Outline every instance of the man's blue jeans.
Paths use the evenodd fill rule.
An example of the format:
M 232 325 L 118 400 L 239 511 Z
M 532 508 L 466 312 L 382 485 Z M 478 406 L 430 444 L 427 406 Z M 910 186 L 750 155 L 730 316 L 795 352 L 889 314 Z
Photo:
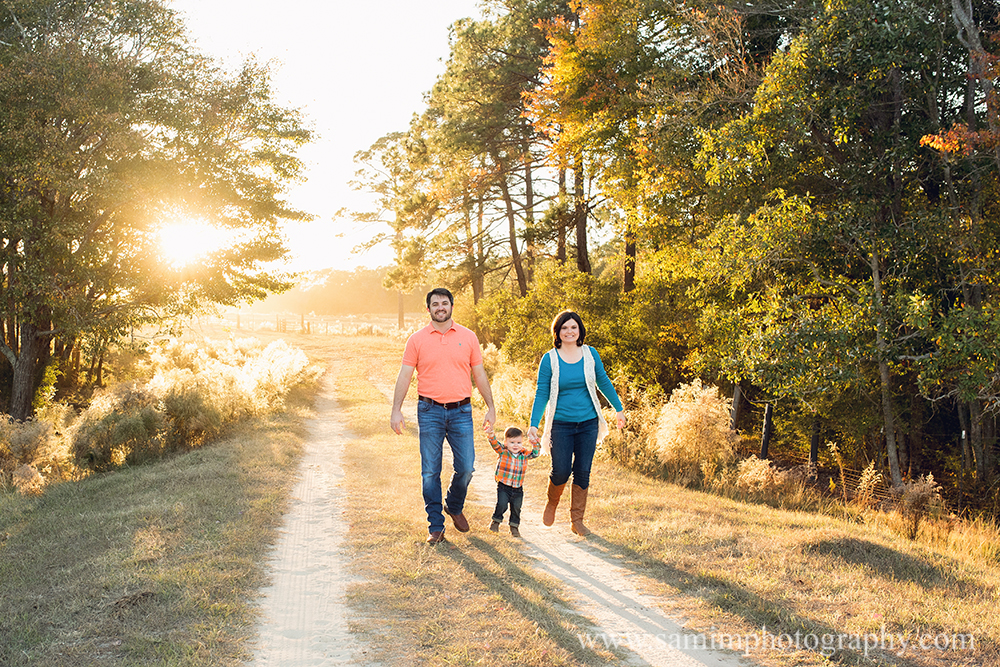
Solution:
M 552 467 L 550 475 L 551 482 L 558 486 L 566 483 L 572 474 L 574 484 L 584 489 L 589 488 L 589 478 L 593 460 L 595 456 L 599 424 L 597 417 L 583 422 L 566 422 L 554 420 L 551 429 L 551 457 Z
M 450 409 L 420 400 L 417 405 L 417 415 L 421 461 L 423 497 L 428 518 L 430 532 L 443 531 L 445 527 L 442 509 L 442 496 L 441 477 L 444 439 L 448 440 L 452 452 L 454 474 L 445 500 L 449 513 L 458 514 L 463 511 L 468 488 L 474 469 L 475 447 L 471 403 Z

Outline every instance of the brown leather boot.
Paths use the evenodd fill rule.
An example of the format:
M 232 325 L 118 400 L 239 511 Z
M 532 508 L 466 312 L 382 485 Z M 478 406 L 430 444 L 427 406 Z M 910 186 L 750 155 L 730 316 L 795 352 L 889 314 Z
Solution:
M 566 484 L 558 485 L 553 484 L 550 479 L 548 487 L 548 496 L 547 503 L 543 512 L 543 524 L 546 526 L 552 526 L 555 520 L 555 514 L 561 495 Z
M 583 522 L 587 501 L 588 490 L 573 484 L 572 489 L 570 514 L 571 520 L 571 528 L 572 532 L 580 536 L 585 537 L 591 534 L 591 531 L 585 526 Z

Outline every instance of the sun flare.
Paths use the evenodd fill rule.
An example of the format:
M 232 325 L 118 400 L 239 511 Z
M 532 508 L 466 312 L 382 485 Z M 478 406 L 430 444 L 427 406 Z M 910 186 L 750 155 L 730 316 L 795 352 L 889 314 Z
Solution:
M 224 245 L 226 236 L 223 231 L 203 222 L 195 220 L 188 220 L 166 225 L 159 230 L 159 243 L 163 260 L 175 269 L 194 264 L 202 260 L 205 256 Z

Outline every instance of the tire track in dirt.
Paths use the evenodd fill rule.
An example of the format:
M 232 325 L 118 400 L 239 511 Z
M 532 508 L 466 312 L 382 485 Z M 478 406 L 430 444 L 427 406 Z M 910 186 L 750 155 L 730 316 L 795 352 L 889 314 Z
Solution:
M 326 667 L 357 664 L 361 648 L 348 630 L 345 590 L 352 580 L 347 573 L 347 558 L 343 552 L 348 526 L 344 513 L 346 509 L 346 492 L 343 486 L 344 473 L 341 462 L 345 444 L 350 438 L 336 400 L 335 373 L 331 366 L 323 376 L 314 409 L 316 414 L 307 424 L 308 436 L 299 470 L 299 480 L 293 489 L 281 534 L 270 559 L 271 583 L 261 591 L 260 605 L 262 616 L 253 664 L 262 667 Z
M 579 627 L 580 640 L 604 647 L 606 639 L 628 654 L 625 665 L 629 667 L 746 667 L 752 664 L 735 653 L 700 648 L 708 645 L 707 638 L 684 628 L 683 624 L 661 612 L 658 598 L 643 592 L 639 575 L 615 562 L 571 532 L 568 517 L 569 494 L 567 490 L 558 509 L 556 524 L 546 528 L 541 522 L 542 504 L 525 499 L 520 528 L 524 543 L 523 552 L 535 560 L 538 569 L 564 584 L 567 596 L 574 605 L 574 610 L 592 622 L 592 628 Z M 493 460 L 477 453 L 477 464 L 471 488 L 476 491 L 469 499 L 488 508 L 491 515 L 495 504 L 496 486 L 492 476 Z M 534 462 L 535 469 L 529 474 L 545 474 L 549 458 L 543 457 Z

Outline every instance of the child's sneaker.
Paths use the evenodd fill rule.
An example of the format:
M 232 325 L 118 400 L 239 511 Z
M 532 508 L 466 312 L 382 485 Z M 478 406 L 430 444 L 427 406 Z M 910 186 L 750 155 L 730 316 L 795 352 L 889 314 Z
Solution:
M 491 524 L 489 530 L 493 532 L 498 532 L 499 527 L 500 523 L 494 520 Z
M 520 538 L 521 537 L 518 526 L 510 526 L 510 531 L 512 536 L 516 538 Z

